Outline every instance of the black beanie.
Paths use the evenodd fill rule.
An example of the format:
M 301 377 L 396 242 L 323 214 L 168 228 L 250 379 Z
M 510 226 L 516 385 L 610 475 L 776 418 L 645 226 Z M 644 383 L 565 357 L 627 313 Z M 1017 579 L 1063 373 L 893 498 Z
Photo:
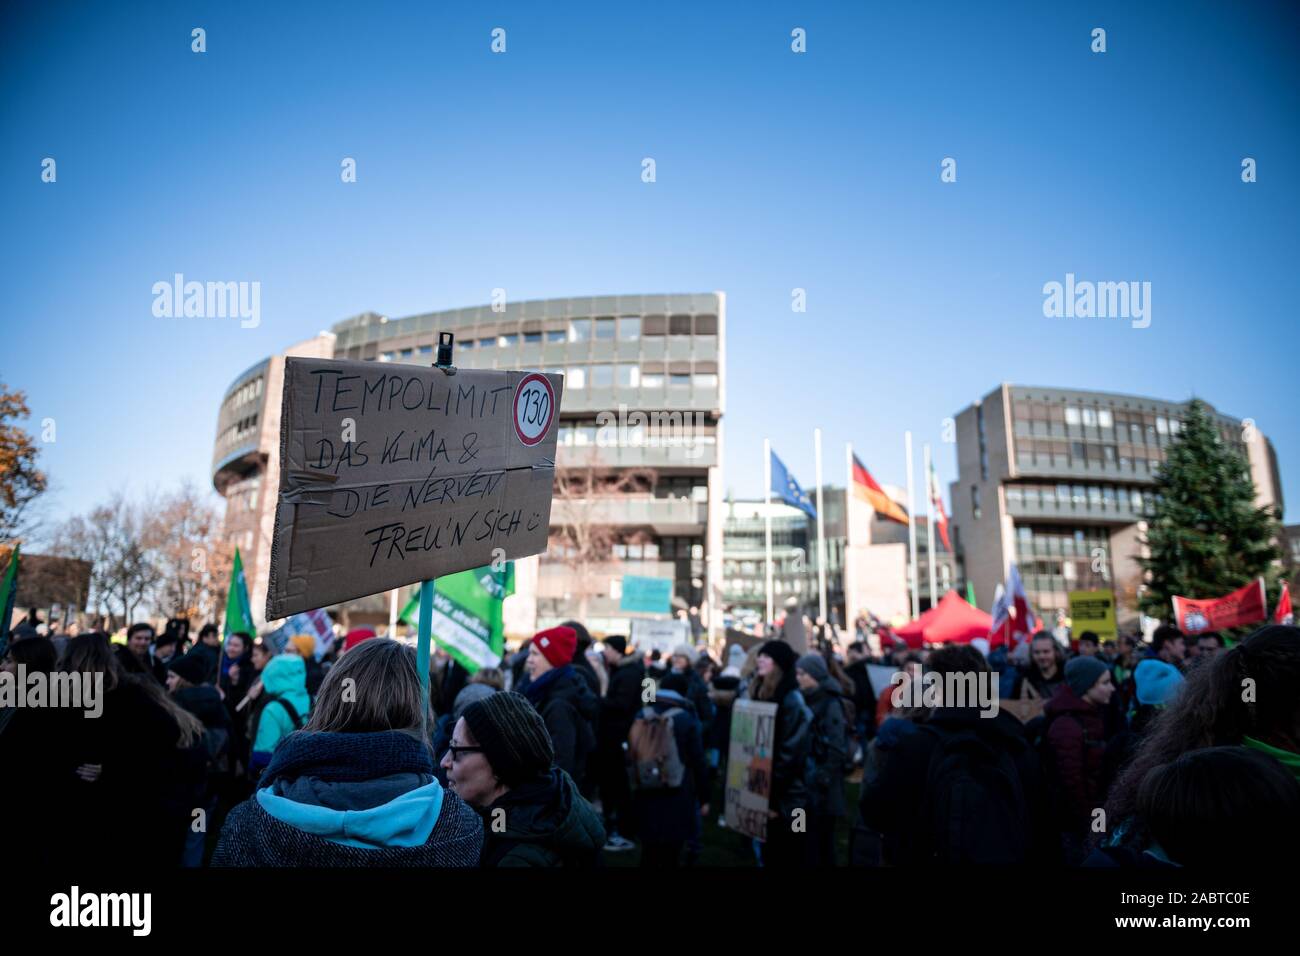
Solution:
M 550 735 L 542 719 L 528 699 L 519 694 L 503 692 L 493 694 L 466 707 L 462 716 L 497 777 L 507 786 L 514 786 L 549 770 L 554 760 L 554 752 Z
M 168 669 L 189 683 L 197 685 L 205 682 L 210 671 L 210 662 L 193 654 L 189 654 L 178 658 L 174 658 L 169 662 Z
M 627 647 L 627 640 L 625 636 L 619 635 L 605 637 L 604 642 L 605 646 L 613 649 L 620 654 L 625 655 Z
M 784 675 L 793 676 L 798 656 L 789 644 L 781 640 L 771 640 L 763 644 L 759 653 L 769 657 L 779 666 Z

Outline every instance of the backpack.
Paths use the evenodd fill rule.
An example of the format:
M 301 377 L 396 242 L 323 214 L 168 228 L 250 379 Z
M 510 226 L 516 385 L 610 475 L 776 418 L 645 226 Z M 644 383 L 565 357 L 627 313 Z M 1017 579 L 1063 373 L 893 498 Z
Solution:
M 928 766 L 920 828 L 931 837 L 930 861 L 946 865 L 991 865 L 1024 863 L 1029 857 L 1028 809 L 1017 766 L 1005 748 L 997 747 L 973 731 L 949 732 L 924 724 L 918 729 L 938 738 Z
M 297 711 L 295 706 L 286 698 L 282 697 L 272 698 L 268 703 L 279 703 L 288 716 L 295 731 L 301 729 L 304 723 L 302 718 Z
M 672 717 L 686 712 L 680 708 L 671 708 L 662 714 L 656 714 L 652 708 L 645 708 L 636 718 L 628 738 L 629 745 L 628 756 L 630 784 L 633 790 L 662 790 L 678 788 L 684 781 L 685 767 L 680 758 L 674 731 Z
M 294 705 L 287 699 L 283 697 L 270 697 L 256 713 L 253 719 L 249 734 L 249 743 L 256 740 L 258 729 L 265 709 L 272 704 L 278 703 L 283 709 L 290 720 L 292 726 L 295 731 L 302 728 L 304 721 Z M 261 770 L 254 771 L 250 768 L 246 768 L 248 778 L 255 782 L 260 778 Z

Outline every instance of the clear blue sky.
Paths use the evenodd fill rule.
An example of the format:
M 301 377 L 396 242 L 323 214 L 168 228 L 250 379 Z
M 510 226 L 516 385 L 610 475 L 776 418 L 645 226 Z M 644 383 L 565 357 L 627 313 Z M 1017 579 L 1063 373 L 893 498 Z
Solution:
M 828 481 L 843 482 L 843 441 L 850 440 L 881 481 L 903 482 L 902 429 L 938 445 L 941 421 L 1002 381 L 1126 391 L 1173 399 L 1199 394 L 1230 415 L 1253 418 L 1276 445 L 1292 516 L 1300 505 L 1300 424 L 1295 393 L 1300 192 L 1300 18 L 1290 2 L 1033 3 L 846 4 L 331 4 L 294 6 L 259 3 L 7 4 L 0 19 L 0 207 L 4 212 L 4 382 L 27 390 L 34 420 L 55 419 L 58 441 L 43 447 L 55 520 L 88 508 L 116 489 L 167 488 L 186 476 L 207 487 L 218 402 L 234 375 L 264 356 L 366 308 L 395 316 L 482 303 L 500 286 L 514 299 L 595 294 L 724 290 L 728 296 L 727 485 L 740 495 L 761 494 L 761 439 L 768 434 L 803 485 L 812 484 L 812 426 L 824 428 Z M 1041 286 L 1068 273 L 1095 280 L 1152 282 L 1152 326 L 1140 330 L 1121 320 L 1043 318 Z M 151 285 L 178 272 L 201 280 L 260 280 L 262 323 L 153 317 Z M 952 445 L 936 457 L 944 485 L 956 475 Z M 359 183 L 340 183 L 340 160 L 356 158 Z M 491 29 L 507 29 L 507 54 L 489 52 Z M 807 29 L 807 54 L 790 52 L 791 28 Z M 807 314 L 790 312 L 791 288 L 807 289 Z M 192 27 L 206 28 L 208 53 L 190 52 Z M 1241 159 L 1258 160 L 1258 183 L 1241 183 Z M 958 182 L 940 183 L 942 158 L 957 159 Z M 45 156 L 57 159 L 57 184 L 39 181 Z M 1107 53 L 1090 52 L 1090 31 L 1107 29 Z M 640 180 L 645 156 L 656 158 L 658 182 Z

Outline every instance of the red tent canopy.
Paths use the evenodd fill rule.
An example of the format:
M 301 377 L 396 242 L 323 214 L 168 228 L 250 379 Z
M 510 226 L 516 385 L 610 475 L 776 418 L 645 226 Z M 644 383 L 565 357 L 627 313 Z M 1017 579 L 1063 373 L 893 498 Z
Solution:
M 975 637 L 987 637 L 992 624 L 992 615 L 971 606 L 954 590 L 949 590 L 936 606 L 925 612 L 914 621 L 895 629 L 894 633 L 905 640 L 909 647 L 916 649 L 927 643 L 935 644 L 952 642 L 967 643 Z

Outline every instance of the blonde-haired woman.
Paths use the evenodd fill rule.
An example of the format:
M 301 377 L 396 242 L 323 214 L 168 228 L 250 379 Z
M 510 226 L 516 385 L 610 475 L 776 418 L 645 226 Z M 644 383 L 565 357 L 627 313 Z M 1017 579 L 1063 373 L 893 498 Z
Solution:
M 482 820 L 469 806 L 438 783 L 426 734 L 429 718 L 419 680 L 414 650 L 389 639 L 374 638 L 350 650 L 326 676 L 306 727 L 280 741 L 253 797 L 233 809 L 226 820 L 213 860 L 213 866 L 476 866 L 483 838 Z

